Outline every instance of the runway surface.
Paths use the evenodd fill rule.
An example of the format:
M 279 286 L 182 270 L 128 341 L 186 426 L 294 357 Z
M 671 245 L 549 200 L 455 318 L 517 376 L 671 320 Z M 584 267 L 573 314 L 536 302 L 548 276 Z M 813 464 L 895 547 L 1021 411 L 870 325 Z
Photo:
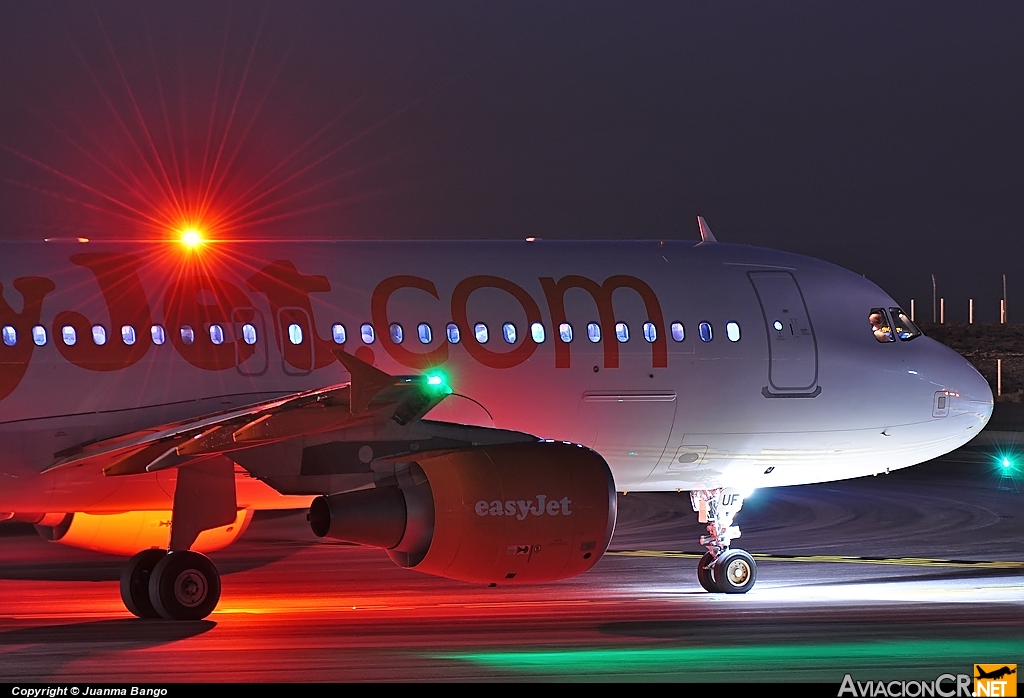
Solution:
M 992 465 L 989 450 L 962 450 L 940 460 L 878 478 L 760 491 L 749 498 L 737 520 L 744 533 L 735 544 L 759 555 L 757 585 L 745 596 L 703 593 L 695 578 L 696 555 L 701 528 L 685 494 L 631 494 L 620 498 L 619 521 L 609 554 L 591 571 L 577 578 L 542 586 L 485 588 L 431 577 L 394 566 L 383 552 L 315 540 L 301 514 L 260 516 L 236 545 L 212 555 L 224 577 L 219 609 L 206 621 L 186 623 L 135 620 L 120 604 L 117 582 L 123 560 L 47 543 L 23 525 L 0 526 L 0 681 L 114 682 L 436 680 L 543 680 L 821 681 L 838 684 L 846 672 L 858 680 L 933 679 L 942 673 L 971 673 L 974 663 L 1024 663 L 1024 505 L 1018 481 Z

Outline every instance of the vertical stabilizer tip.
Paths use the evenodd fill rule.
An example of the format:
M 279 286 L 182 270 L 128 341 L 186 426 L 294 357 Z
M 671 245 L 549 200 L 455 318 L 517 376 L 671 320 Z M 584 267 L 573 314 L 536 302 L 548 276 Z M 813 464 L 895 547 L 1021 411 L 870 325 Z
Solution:
M 702 240 L 702 243 L 713 243 L 718 242 L 706 223 L 702 216 L 697 216 L 697 220 Z

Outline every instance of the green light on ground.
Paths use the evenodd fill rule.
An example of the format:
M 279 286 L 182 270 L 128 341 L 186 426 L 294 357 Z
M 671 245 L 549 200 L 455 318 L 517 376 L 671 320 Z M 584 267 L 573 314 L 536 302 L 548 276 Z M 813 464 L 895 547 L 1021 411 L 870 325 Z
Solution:
M 1016 453 L 1008 450 L 1000 450 L 994 454 L 993 462 L 1002 477 L 1012 476 L 1018 471 L 1018 458 Z
M 903 679 L 919 673 L 921 679 L 928 678 L 932 667 L 945 667 L 963 673 L 972 671 L 971 657 L 1024 654 L 1024 637 L 997 639 L 889 640 L 838 643 L 741 646 L 737 647 L 577 648 L 531 651 L 496 651 L 435 655 L 436 659 L 458 660 L 495 670 L 539 674 L 590 676 L 616 674 L 652 677 L 671 675 L 681 679 L 702 680 L 717 672 L 741 681 L 766 672 L 775 677 L 835 676 L 836 682 L 848 671 L 900 669 Z

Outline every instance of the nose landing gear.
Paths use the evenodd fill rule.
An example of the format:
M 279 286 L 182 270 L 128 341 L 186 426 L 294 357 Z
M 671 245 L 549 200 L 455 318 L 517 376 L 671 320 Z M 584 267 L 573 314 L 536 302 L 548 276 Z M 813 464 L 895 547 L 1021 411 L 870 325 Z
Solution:
M 696 490 L 691 492 L 691 501 L 694 511 L 698 512 L 700 523 L 707 523 L 708 535 L 700 537 L 700 544 L 706 547 L 708 552 L 704 554 L 698 564 L 697 575 L 699 583 L 708 592 L 745 593 L 753 587 L 757 577 L 756 563 L 749 553 L 741 549 L 730 548 L 731 539 L 741 536 L 739 527 L 732 525 L 733 518 L 742 507 L 743 497 L 738 490 L 718 488 L 713 490 Z

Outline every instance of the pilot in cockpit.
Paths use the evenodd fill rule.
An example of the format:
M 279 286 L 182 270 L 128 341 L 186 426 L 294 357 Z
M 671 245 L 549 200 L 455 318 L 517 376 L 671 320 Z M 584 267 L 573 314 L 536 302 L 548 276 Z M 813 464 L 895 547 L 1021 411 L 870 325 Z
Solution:
M 884 310 L 880 308 L 871 309 L 869 316 L 869 321 L 871 324 L 873 333 L 877 341 L 882 343 L 895 341 Z

